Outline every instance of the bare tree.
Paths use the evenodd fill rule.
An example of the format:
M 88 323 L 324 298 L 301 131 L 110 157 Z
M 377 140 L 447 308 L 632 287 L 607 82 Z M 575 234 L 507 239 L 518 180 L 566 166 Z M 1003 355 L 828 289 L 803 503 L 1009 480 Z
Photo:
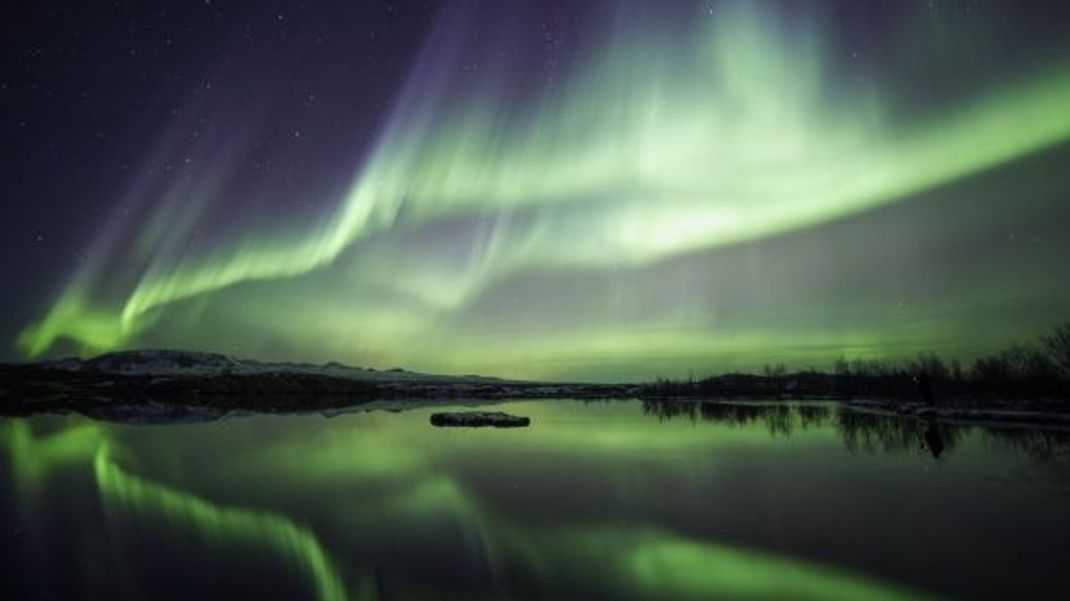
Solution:
M 1042 345 L 1049 355 L 1051 360 L 1057 366 L 1064 376 L 1070 375 L 1070 322 L 1065 322 L 1055 327 L 1052 332 L 1042 339 Z

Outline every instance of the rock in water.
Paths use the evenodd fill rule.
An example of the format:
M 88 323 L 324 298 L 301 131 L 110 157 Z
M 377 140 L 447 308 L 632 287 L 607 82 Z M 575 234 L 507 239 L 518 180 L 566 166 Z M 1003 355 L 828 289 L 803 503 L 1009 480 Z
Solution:
M 452 412 L 448 413 L 433 413 L 430 418 L 431 425 L 441 427 L 525 427 L 530 425 L 529 417 L 511 415 L 503 412 Z

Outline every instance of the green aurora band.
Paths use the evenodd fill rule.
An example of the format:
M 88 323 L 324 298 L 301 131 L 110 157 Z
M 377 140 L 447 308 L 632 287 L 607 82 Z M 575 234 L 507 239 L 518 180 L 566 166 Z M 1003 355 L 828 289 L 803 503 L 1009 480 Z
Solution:
M 103 499 L 113 512 L 128 508 L 135 509 L 139 516 L 146 512 L 158 512 L 167 521 L 187 530 L 198 533 L 212 540 L 230 543 L 246 541 L 271 548 L 298 563 L 313 582 L 319 601 L 344 601 L 347 597 L 343 583 L 331 559 L 321 546 L 313 533 L 284 517 L 266 512 L 235 508 L 220 507 L 197 497 L 127 473 L 118 466 L 109 455 L 108 444 L 99 447 L 94 456 L 93 465 L 98 486 Z
M 118 261 L 143 266 L 135 281 L 118 284 L 106 251 L 82 267 L 42 319 L 24 330 L 17 343 L 27 357 L 40 357 L 61 340 L 73 341 L 80 353 L 191 340 L 168 332 L 208 329 L 196 316 L 205 311 L 241 312 L 248 322 L 308 350 L 330 332 L 344 332 L 354 341 L 325 344 L 322 351 L 347 360 L 396 361 L 442 371 L 492 369 L 503 375 L 547 375 L 529 362 L 567 349 L 589 360 L 635 361 L 645 349 L 668 356 L 706 352 L 691 339 L 692 325 L 666 313 L 639 334 L 608 329 L 574 336 L 557 329 L 523 344 L 473 335 L 449 321 L 508 278 L 542 270 L 633 270 L 675 257 L 771 238 L 889 205 L 1059 145 L 1070 138 L 1070 65 L 1061 59 L 915 119 L 896 114 L 896 97 L 871 76 L 845 83 L 834 77 L 827 32 L 816 17 L 792 27 L 764 3 L 725 3 L 710 20 L 685 27 L 642 27 L 624 18 L 561 83 L 516 108 L 511 100 L 508 67 L 492 65 L 462 91 L 457 64 L 418 65 L 346 197 L 316 226 L 301 232 L 240 232 L 210 249 L 172 243 L 191 231 L 209 198 L 189 198 L 167 236 L 154 232 L 174 214 L 173 199 L 140 230 L 138 251 Z M 458 265 L 446 265 L 433 244 L 414 240 L 466 218 L 482 225 Z M 285 289 L 262 295 L 271 281 L 342 274 L 313 302 Z M 879 348 L 879 341 L 860 340 L 843 347 Z
M 179 529 L 199 534 L 216 543 L 263 545 L 294 561 L 312 582 L 319 601 L 344 601 L 347 597 L 346 590 L 333 563 L 312 532 L 285 517 L 268 512 L 218 506 L 195 496 L 127 473 L 116 464 L 111 449 L 117 445 L 106 429 L 91 421 L 77 421 L 49 435 L 35 436 L 27 420 L 15 420 L 0 428 L 0 439 L 6 439 L 10 459 L 13 465 L 21 509 L 28 512 L 43 501 L 42 486 L 51 472 L 66 466 L 83 468 L 91 463 L 100 495 L 114 519 L 128 519 L 124 516 L 147 519 L 152 515 L 159 515 Z M 123 509 L 132 509 L 134 513 L 124 514 Z

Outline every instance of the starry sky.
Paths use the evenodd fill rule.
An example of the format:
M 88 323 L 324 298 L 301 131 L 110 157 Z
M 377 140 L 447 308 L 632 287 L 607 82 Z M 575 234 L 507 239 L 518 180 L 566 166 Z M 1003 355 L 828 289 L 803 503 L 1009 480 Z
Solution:
M 767 363 L 823 367 L 839 357 L 903 358 L 925 350 L 964 359 L 1027 339 L 1070 316 L 1070 173 L 1070 8 L 1052 2 L 561 1 L 211 2 L 44 2 L 0 7 L 0 112 L 4 137 L 0 246 L 0 358 L 21 360 L 146 347 L 204 349 L 249 357 L 535 378 L 630 380 L 757 368 Z

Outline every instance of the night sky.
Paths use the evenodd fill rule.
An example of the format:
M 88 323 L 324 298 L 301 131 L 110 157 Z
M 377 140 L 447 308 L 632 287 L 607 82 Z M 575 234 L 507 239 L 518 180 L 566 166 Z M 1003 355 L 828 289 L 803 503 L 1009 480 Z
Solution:
M 838 357 L 902 358 L 925 350 L 963 359 L 1033 337 L 1070 313 L 1070 6 L 1048 1 L 725 2 L 721 1 L 211 2 L 44 2 L 0 7 L 0 126 L 3 130 L 0 301 L 0 358 L 21 360 L 147 347 L 212 350 L 249 357 L 539 378 L 638 379 L 756 368 L 766 363 L 824 367 Z

